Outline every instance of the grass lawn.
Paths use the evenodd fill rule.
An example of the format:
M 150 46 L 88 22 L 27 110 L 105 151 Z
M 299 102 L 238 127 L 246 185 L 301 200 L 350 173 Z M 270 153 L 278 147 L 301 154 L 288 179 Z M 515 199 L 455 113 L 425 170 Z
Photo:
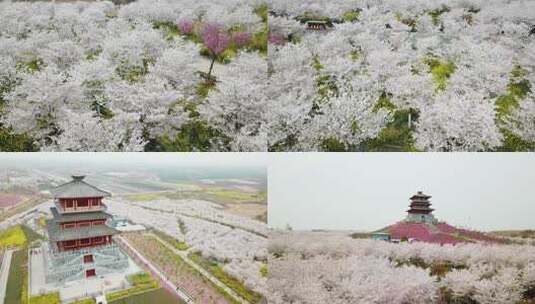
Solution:
M 156 290 L 147 292 L 141 294 L 130 296 L 126 298 L 121 299 L 109 302 L 111 304 L 146 304 L 175 303 L 181 304 L 186 303 L 181 301 L 168 291 L 162 288 Z
M 27 277 L 28 276 L 27 269 L 28 258 L 27 257 L 27 249 L 22 249 L 24 250 L 19 250 L 13 253 L 6 290 L 6 296 L 4 304 L 27 304 L 28 302 L 27 298 L 28 294 Z
M 30 304 L 60 304 L 61 302 L 59 294 L 59 292 L 55 292 L 53 293 L 47 294 L 39 296 L 34 296 L 30 298 L 29 303 Z

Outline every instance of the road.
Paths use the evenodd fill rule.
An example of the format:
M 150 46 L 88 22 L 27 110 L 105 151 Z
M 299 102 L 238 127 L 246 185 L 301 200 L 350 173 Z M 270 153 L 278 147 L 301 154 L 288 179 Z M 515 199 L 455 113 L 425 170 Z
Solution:
M 156 235 L 152 233 L 147 233 L 155 238 L 170 250 L 171 250 L 176 254 L 180 256 L 184 261 L 217 286 L 222 289 L 230 295 L 237 301 L 243 304 L 249 304 L 249 302 L 244 299 L 240 296 L 233 290 L 223 283 L 218 279 L 210 273 L 190 259 L 186 251 L 181 251 L 172 246 L 168 243 Z
M 0 303 L 4 303 L 5 298 L 6 294 L 7 283 L 9 275 L 9 271 L 11 262 L 12 255 L 15 250 L 13 249 L 7 249 L 4 254 L 4 255 L 0 269 Z

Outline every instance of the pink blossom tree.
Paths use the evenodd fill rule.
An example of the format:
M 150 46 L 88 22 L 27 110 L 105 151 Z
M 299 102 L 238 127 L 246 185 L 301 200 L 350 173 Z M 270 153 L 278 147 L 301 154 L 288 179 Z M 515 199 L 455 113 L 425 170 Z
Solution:
M 226 33 L 222 32 L 219 26 L 215 24 L 206 24 L 202 32 L 202 36 L 203 42 L 210 52 L 212 59 L 209 70 L 208 74 L 208 78 L 210 78 L 214 63 L 218 56 L 226 50 L 229 45 L 230 41 L 230 37 Z
M 190 35 L 193 31 L 194 26 L 192 21 L 190 20 L 183 20 L 178 23 L 178 27 L 181 33 L 185 35 Z

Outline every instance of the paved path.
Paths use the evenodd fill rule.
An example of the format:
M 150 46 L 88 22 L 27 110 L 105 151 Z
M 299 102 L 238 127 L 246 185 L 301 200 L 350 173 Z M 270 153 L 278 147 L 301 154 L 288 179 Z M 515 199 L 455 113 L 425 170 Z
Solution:
M 167 242 L 162 239 L 156 235 L 152 233 L 147 233 L 154 237 L 165 246 L 176 254 L 180 256 L 184 261 L 217 286 L 222 289 L 230 295 L 237 301 L 243 304 L 249 304 L 249 302 L 244 299 L 240 296 L 233 290 L 223 283 L 218 279 L 210 273 L 189 258 L 186 251 L 181 251 L 172 246 Z
M 149 268 L 150 272 L 157 276 L 162 284 L 165 286 L 162 286 L 175 294 L 184 301 L 189 304 L 194 304 L 195 302 L 186 294 L 172 282 L 166 278 L 166 276 L 155 266 L 132 246 L 126 239 L 121 236 L 117 236 L 118 240 L 127 247 L 128 251 L 134 254 L 145 266 Z
M 6 292 L 8 278 L 12 255 L 15 250 L 13 249 L 7 249 L 4 254 L 1 267 L 0 270 L 0 303 L 4 303 Z

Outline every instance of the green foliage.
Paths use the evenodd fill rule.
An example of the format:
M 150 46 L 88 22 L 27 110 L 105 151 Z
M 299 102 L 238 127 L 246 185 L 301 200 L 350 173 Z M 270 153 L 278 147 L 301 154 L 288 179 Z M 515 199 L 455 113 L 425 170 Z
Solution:
M 145 272 L 142 272 L 134 274 L 128 276 L 127 279 L 132 285 L 136 286 L 146 284 L 153 284 L 154 282 L 154 280 L 150 274 Z
M 229 141 L 221 132 L 209 126 L 206 122 L 199 120 L 192 120 L 182 126 L 176 135 L 172 139 L 168 136 L 162 136 L 149 142 L 146 147 L 146 151 L 163 152 L 209 151 L 212 149 L 214 142 L 222 142 L 223 146 L 227 145 Z
M 507 129 L 503 128 L 500 129 L 503 136 L 502 146 L 500 146 L 496 151 L 503 152 L 527 152 L 535 150 L 535 142 L 529 142 L 522 139 L 518 136 L 514 134 Z
M 267 56 L 268 34 L 268 29 L 267 24 L 263 29 L 257 32 L 252 35 L 251 40 L 248 45 L 244 46 L 248 49 L 251 50 L 256 50 L 261 54 L 265 56 Z
M 148 65 L 147 63 L 146 65 L 144 60 L 144 65 L 142 66 L 119 65 L 116 70 L 117 74 L 124 80 L 129 82 L 130 83 L 134 83 L 139 82 L 142 78 L 144 76 L 149 73 L 148 72 Z
M 182 302 L 176 302 L 178 301 L 175 296 L 168 291 L 162 288 L 145 292 L 139 294 L 131 295 L 127 297 L 115 300 L 112 302 L 108 302 L 111 304 L 143 304 L 152 303 L 156 304 L 165 303 L 184 303 Z M 93 304 L 95 301 L 87 303 L 79 303 L 82 304 Z
M 28 241 L 25 234 L 20 225 L 18 225 L 10 228 L 1 232 L 0 233 L 0 248 L 3 247 L 17 247 L 24 246 L 26 245 Z
M 350 57 L 352 61 L 356 61 L 360 59 L 362 56 L 363 55 L 362 52 L 355 50 L 354 50 L 350 52 Z
M 530 82 L 526 79 L 521 78 L 526 76 L 527 71 L 518 66 L 516 66 L 511 72 L 511 78 L 509 83 L 507 87 L 507 93 L 499 97 L 496 102 L 497 110 L 497 117 L 499 122 L 503 122 L 504 118 L 506 118 L 511 112 L 513 110 L 518 107 L 519 101 L 527 96 L 531 92 L 531 86 Z
M 412 29 L 409 31 L 414 32 L 418 31 L 417 30 L 417 20 L 416 18 L 408 17 L 403 17 L 400 13 L 396 13 L 395 16 L 398 21 L 410 27 Z
M 261 268 L 260 266 L 260 271 L 261 277 L 267 277 L 268 275 L 268 268 L 267 264 L 262 264 Z
M 53 292 L 55 293 L 51 293 L 43 295 L 30 297 L 29 302 L 29 304 L 60 304 L 61 302 L 59 294 L 59 292 Z
M 387 124 L 387 126 L 380 131 L 379 135 L 375 138 L 367 140 L 359 145 L 357 151 L 383 152 L 386 151 L 398 151 L 413 152 L 417 150 L 414 147 L 414 139 L 412 135 L 412 125 L 410 129 L 408 125 L 409 119 L 409 113 L 412 121 L 416 121 L 418 117 L 418 113 L 414 109 L 405 110 L 396 110 L 393 114 L 393 120 Z
M 225 285 L 230 288 L 234 291 L 239 295 L 250 303 L 259 303 L 263 296 L 247 288 L 243 283 L 243 282 L 232 276 L 226 273 L 223 269 L 217 262 L 205 259 L 201 254 L 197 253 L 191 253 L 189 256 L 191 260 L 209 272 Z
M 155 229 L 153 229 L 153 233 L 163 240 L 168 243 L 175 248 L 181 251 L 189 250 L 189 246 L 184 242 L 178 240 L 159 230 Z M 183 221 L 178 223 L 183 225 L 180 228 L 182 232 L 182 228 L 185 228 Z
M 32 73 L 39 71 L 40 71 L 44 64 L 43 60 L 39 58 L 35 58 L 31 60 L 24 62 L 18 62 L 16 66 L 18 70 L 27 72 Z
M 497 98 L 496 102 L 496 106 L 497 116 L 500 121 L 503 121 L 504 118 L 511 113 L 512 110 L 518 107 L 519 103 L 518 99 L 513 95 L 511 94 L 507 94 L 501 96 Z
M 346 22 L 353 22 L 358 21 L 358 19 L 360 15 L 360 11 L 358 10 L 351 10 L 353 11 L 349 11 L 342 14 L 342 20 L 344 20 Z
M 197 85 L 196 90 L 196 94 L 202 99 L 206 98 L 211 90 L 214 89 L 215 89 L 215 83 L 213 82 L 206 81 L 202 81 Z
M 92 61 L 98 58 L 98 57 L 102 51 L 101 47 L 96 50 L 93 50 L 86 53 L 85 56 L 86 56 L 86 60 L 91 61 Z
M 259 16 L 262 20 L 262 22 L 267 23 L 268 21 L 268 5 L 265 3 L 262 4 L 254 8 L 254 13 Z
M 176 37 L 180 35 L 180 31 L 177 25 L 172 22 L 166 21 L 154 21 L 153 24 L 153 28 L 164 31 L 165 39 L 168 40 L 172 40 Z
M 35 145 L 33 140 L 29 136 L 25 134 L 18 134 L 13 131 L 12 128 L 6 128 L 0 125 L 0 151 L 7 152 L 34 152 L 38 150 L 38 149 Z
M 430 68 L 431 74 L 436 86 L 436 91 L 442 91 L 446 89 L 447 81 L 450 77 L 455 71 L 456 67 L 454 63 L 450 61 L 448 62 L 442 62 L 436 58 L 427 58 L 423 60 Z
M 315 82 L 321 101 L 323 101 L 328 98 L 328 97 L 333 96 L 338 94 L 338 88 L 336 84 L 336 80 L 330 75 L 321 75 L 316 78 Z
M 302 23 L 305 23 L 309 21 L 320 21 L 331 22 L 330 18 L 326 16 L 321 16 L 310 12 L 306 12 L 303 14 L 295 17 L 295 19 Z
M 152 278 L 150 274 L 146 273 L 141 273 L 137 274 L 134 274 L 127 277 L 128 280 L 134 287 L 124 290 L 113 292 L 106 295 L 106 299 L 111 302 L 120 299 L 129 297 L 133 295 L 136 295 L 160 288 L 159 284 L 156 280 Z
M 471 295 L 466 295 L 458 296 L 451 290 L 445 287 L 441 287 L 439 291 L 439 297 L 438 302 L 442 304 L 479 304 L 479 303 L 471 298 Z
M 383 92 L 374 106 L 373 111 L 376 114 L 379 110 L 384 109 L 390 112 L 394 112 L 396 110 L 396 106 L 391 102 L 390 95 L 385 92 Z
M 322 140 L 322 141 L 320 145 L 322 151 L 329 152 L 346 152 L 347 150 L 346 145 L 342 142 L 335 138 L 329 138 Z
M 442 278 L 449 272 L 453 270 L 460 270 L 465 269 L 468 267 L 466 265 L 460 264 L 452 264 L 454 263 L 447 261 L 443 261 L 445 262 L 438 262 L 434 263 L 429 266 L 429 271 L 431 276 L 437 276 L 438 278 Z
M 523 78 L 527 75 L 527 71 L 519 66 L 515 66 L 512 70 L 510 75 L 511 79 L 508 85 L 506 94 L 499 96 L 496 101 L 496 119 L 498 124 L 503 126 L 506 119 L 514 109 L 518 108 L 520 101 L 533 91 L 531 84 L 528 80 Z M 500 130 L 504 138 L 502 146 L 496 150 L 506 152 L 525 151 L 531 151 L 535 150 L 535 142 L 528 142 L 522 139 L 507 129 L 502 127 Z
M 277 142 L 272 144 L 268 149 L 269 152 L 282 152 L 291 151 L 293 147 L 297 144 L 298 140 L 297 141 L 297 136 L 293 134 L 289 134 L 286 138 Z
M 319 56 L 315 55 L 314 55 L 312 59 L 312 66 L 316 71 L 320 71 L 325 67 L 320 63 L 319 59 Z
M 443 6 L 441 8 L 433 10 L 427 13 L 431 16 L 432 20 L 432 22 L 435 26 L 439 24 L 440 22 L 440 16 L 445 13 L 450 11 L 449 7 Z

